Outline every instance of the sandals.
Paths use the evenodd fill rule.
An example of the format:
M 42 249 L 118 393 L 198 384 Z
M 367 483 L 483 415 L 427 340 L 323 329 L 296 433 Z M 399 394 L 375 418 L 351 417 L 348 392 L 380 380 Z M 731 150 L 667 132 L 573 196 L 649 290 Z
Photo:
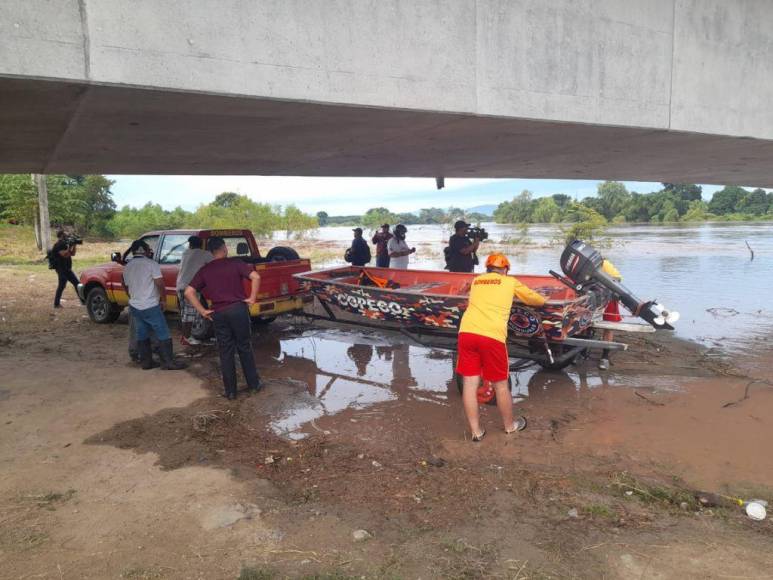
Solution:
M 510 430 L 505 429 L 505 433 L 508 435 L 518 432 L 523 431 L 527 426 L 527 421 L 525 417 L 519 416 L 515 421 L 512 429 Z
M 472 442 L 481 442 L 485 436 L 486 435 L 486 431 L 485 429 L 478 435 L 472 434 Z

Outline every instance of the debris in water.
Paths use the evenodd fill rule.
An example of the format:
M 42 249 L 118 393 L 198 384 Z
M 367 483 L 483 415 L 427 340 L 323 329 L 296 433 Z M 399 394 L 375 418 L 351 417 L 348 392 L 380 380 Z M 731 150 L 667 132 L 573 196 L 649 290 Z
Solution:
M 735 316 L 741 313 L 734 308 L 716 307 L 712 307 L 705 310 L 715 317 L 723 318 Z

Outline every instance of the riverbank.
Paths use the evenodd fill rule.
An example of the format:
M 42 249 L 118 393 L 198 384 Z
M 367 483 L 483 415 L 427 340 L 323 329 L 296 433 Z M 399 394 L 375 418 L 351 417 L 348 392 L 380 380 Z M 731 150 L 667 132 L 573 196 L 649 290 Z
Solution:
M 615 356 L 610 373 L 598 373 L 595 359 L 580 362 L 559 374 L 527 368 L 512 378 L 519 411 L 530 418 L 527 432 L 508 438 L 498 430 L 494 408 L 483 409 L 489 436 L 478 446 L 466 439 L 450 353 L 416 346 L 397 336 L 314 325 L 288 317 L 256 334 L 253 343 L 266 390 L 232 403 L 220 398 L 216 356 L 211 349 L 187 349 L 191 369 L 182 372 L 142 371 L 126 362 L 126 324 L 92 325 L 69 288 L 62 311 L 48 309 L 55 281 L 51 272 L 4 266 L 0 268 L 0 372 L 4 378 L 0 393 L 0 503 L 3 507 L 0 558 L 7 577 L 100 578 L 350 578 L 500 578 L 761 577 L 768 574 L 772 521 L 752 522 L 736 506 L 703 507 L 694 497 L 697 490 L 773 500 L 772 474 L 760 443 L 773 438 L 773 391 L 765 382 L 773 377 L 766 352 L 727 355 L 663 335 L 632 340 L 630 351 Z M 371 537 L 355 542 L 356 530 L 366 530 Z

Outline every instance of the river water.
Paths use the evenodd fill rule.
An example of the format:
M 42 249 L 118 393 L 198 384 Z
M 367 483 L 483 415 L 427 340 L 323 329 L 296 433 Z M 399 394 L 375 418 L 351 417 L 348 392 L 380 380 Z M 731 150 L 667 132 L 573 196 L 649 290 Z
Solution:
M 773 329 L 773 306 L 770 301 L 773 278 L 773 223 L 707 223 L 691 225 L 628 225 L 609 227 L 597 248 L 621 270 L 625 284 L 641 299 L 656 298 L 671 309 L 679 311 L 683 315 L 675 330 L 678 336 L 729 352 L 745 349 L 751 343 L 749 339 L 766 335 Z M 555 225 L 533 225 L 524 232 L 519 226 L 485 223 L 492 242 L 510 241 L 503 249 L 513 263 L 512 273 L 545 274 L 550 268 L 560 272 L 558 260 L 562 246 L 551 242 L 562 236 Z M 412 257 L 411 267 L 419 269 L 443 269 L 442 249 L 450 233 L 449 227 L 433 225 L 409 226 L 408 243 L 417 245 L 417 254 Z M 314 237 L 321 240 L 339 242 L 343 248 L 351 239 L 351 227 L 327 227 L 317 230 Z M 340 261 L 313 265 L 315 268 L 333 266 L 344 262 Z M 746 244 L 747 240 L 754 252 L 754 260 Z

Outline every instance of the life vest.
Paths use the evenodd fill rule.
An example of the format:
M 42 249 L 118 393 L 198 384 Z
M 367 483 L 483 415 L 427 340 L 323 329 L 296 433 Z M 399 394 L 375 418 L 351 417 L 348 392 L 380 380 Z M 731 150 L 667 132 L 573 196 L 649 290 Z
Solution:
M 358 280 L 358 285 L 363 286 L 372 286 L 382 288 L 396 289 L 400 287 L 399 284 L 389 279 L 376 276 L 366 270 L 362 270 Z

